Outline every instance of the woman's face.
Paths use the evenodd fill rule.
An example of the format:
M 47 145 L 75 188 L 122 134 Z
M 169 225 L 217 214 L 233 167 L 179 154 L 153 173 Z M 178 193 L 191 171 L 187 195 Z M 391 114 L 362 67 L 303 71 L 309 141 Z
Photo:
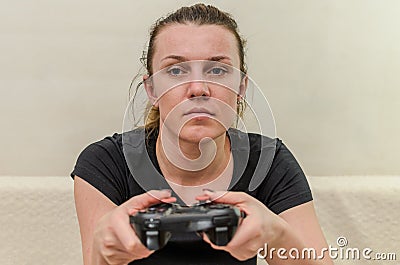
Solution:
M 220 78 L 224 75 L 226 70 L 223 66 L 228 65 L 240 70 L 240 60 L 235 36 L 222 26 L 212 25 L 175 24 L 167 26 L 160 31 L 156 38 L 152 64 L 153 78 L 151 87 L 146 87 L 148 93 L 152 93 L 157 98 L 154 103 L 159 108 L 160 116 L 160 125 L 161 131 L 167 129 L 179 135 L 179 139 L 197 143 L 205 137 L 215 138 L 225 133 L 227 128 L 231 125 L 235 118 L 237 102 L 241 81 L 240 77 L 235 79 L 234 84 L 230 84 L 236 91 L 227 88 L 217 82 L 193 81 L 203 79 L 199 78 L 188 79 L 182 84 L 170 87 L 170 83 L 164 81 L 183 76 L 189 72 L 195 76 L 197 72 L 213 78 Z M 166 92 L 161 95 L 155 95 L 159 86 Z M 210 62 L 201 62 L 196 60 L 204 60 Z M 192 63 L 188 61 L 198 61 Z

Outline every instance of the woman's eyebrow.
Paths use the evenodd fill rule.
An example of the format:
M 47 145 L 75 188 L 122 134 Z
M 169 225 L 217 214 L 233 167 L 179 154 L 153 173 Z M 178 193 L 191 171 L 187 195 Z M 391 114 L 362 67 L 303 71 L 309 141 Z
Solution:
M 222 55 L 220 56 L 214 56 L 207 59 L 208 60 L 212 61 L 216 61 L 229 60 L 230 62 L 231 58 L 227 56 Z
M 188 59 L 186 57 L 177 55 L 169 55 L 165 57 L 160 61 L 163 61 L 169 59 L 173 59 L 181 62 L 188 61 Z
M 160 61 L 168 60 L 166 59 L 173 59 L 182 62 L 189 61 L 189 59 L 183 56 L 177 55 L 169 55 L 165 57 Z M 206 60 L 213 61 L 218 61 L 227 60 L 231 61 L 231 58 L 228 56 L 222 55 L 218 55 L 220 56 L 213 56 L 206 59 Z

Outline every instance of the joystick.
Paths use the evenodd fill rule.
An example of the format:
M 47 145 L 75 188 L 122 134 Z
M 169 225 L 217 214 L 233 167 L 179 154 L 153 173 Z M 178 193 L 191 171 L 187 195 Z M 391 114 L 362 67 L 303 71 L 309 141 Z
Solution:
M 173 232 L 204 232 L 209 238 L 212 243 L 219 246 L 224 246 L 231 240 L 235 232 L 239 222 L 240 212 L 238 208 L 231 205 L 211 203 L 201 204 L 197 204 L 193 206 L 183 206 L 176 204 L 161 203 L 150 207 L 144 210 L 138 212 L 134 215 L 130 217 L 130 221 L 142 243 L 150 250 L 157 250 L 165 246 Z

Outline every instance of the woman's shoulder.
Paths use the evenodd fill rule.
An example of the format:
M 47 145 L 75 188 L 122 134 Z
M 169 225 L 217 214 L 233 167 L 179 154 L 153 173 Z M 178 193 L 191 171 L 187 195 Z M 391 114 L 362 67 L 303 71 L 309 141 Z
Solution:
M 241 179 L 241 186 L 234 187 L 237 189 L 247 190 L 243 187 L 248 187 L 249 194 L 253 196 L 266 205 L 269 209 L 278 214 L 288 209 L 312 200 L 312 194 L 305 175 L 299 164 L 293 154 L 281 139 L 268 137 L 260 134 L 235 131 L 234 135 L 240 139 L 248 139 L 248 144 L 250 152 L 247 166 L 252 169 L 245 172 L 249 173 L 245 177 Z M 262 169 L 258 171 L 258 167 Z
M 129 173 L 124 157 L 121 144 L 122 140 L 121 134 L 116 133 L 89 144 L 79 155 L 73 170 L 70 174 L 72 178 L 78 176 L 94 187 L 116 204 L 118 205 L 124 202 L 129 196 L 126 189 L 127 177 Z
M 118 133 L 114 133 L 113 135 L 107 136 L 100 140 L 93 142 L 86 146 L 80 154 L 78 158 L 78 161 L 81 157 L 92 156 L 100 158 L 102 158 L 101 157 L 118 153 L 122 150 L 122 135 Z
M 120 133 L 115 133 L 111 135 L 107 136 L 100 140 L 94 142 L 90 144 L 84 149 L 82 153 L 87 152 L 98 152 L 103 153 L 103 152 L 107 153 L 112 152 L 122 152 L 124 144 L 133 144 L 131 141 L 139 142 L 144 141 L 144 130 L 140 128 L 134 130 L 126 132 Z
M 253 152 L 260 152 L 267 151 L 272 155 L 273 152 L 273 161 L 272 168 L 276 167 L 280 169 L 284 168 L 296 169 L 297 171 L 301 170 L 300 166 L 297 160 L 294 155 L 283 141 L 283 140 L 277 137 L 273 138 L 263 135 L 255 133 L 247 133 L 250 145 L 250 150 Z
M 143 130 L 139 129 L 134 130 L 122 133 L 115 133 L 100 140 L 94 142 L 85 147 L 79 155 L 75 167 L 75 172 L 78 169 L 90 169 L 91 172 L 104 171 L 102 172 L 117 171 L 126 174 L 127 170 L 127 167 L 124 150 L 131 150 L 132 145 L 136 147 L 140 146 L 140 148 L 136 148 L 142 153 L 145 147 L 145 140 Z

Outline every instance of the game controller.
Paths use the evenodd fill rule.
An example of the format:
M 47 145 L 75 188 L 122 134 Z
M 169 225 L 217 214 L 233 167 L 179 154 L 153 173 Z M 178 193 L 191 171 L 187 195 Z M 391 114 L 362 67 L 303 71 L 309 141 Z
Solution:
M 225 204 L 219 204 L 211 203 L 199 204 L 192 206 L 183 206 L 176 204 L 161 203 L 150 207 L 144 210 L 138 212 L 134 215 L 130 217 L 130 221 L 142 243 L 150 250 L 157 250 L 165 246 L 173 232 L 204 232 L 213 244 L 220 246 L 225 246 L 232 238 L 238 225 L 241 215 L 240 210 L 236 207 Z

